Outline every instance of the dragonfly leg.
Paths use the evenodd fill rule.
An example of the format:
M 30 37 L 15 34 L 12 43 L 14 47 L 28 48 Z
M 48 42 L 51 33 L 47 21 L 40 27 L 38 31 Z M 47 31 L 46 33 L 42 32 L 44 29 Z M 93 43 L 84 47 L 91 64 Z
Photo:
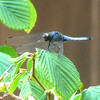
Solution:
M 63 37 L 61 43 L 61 44 L 59 52 L 58 57 L 61 58 L 61 54 L 62 55 L 64 50 L 63 49 Z
M 61 42 L 61 46 L 59 51 L 59 55 L 62 55 L 63 53 L 63 42 Z
M 48 51 L 50 48 L 50 42 L 49 40 L 48 47 Z
M 49 41 L 48 48 L 49 51 L 52 51 L 53 49 L 52 44 L 53 46 L 53 41 Z
M 53 42 L 53 45 L 56 47 L 60 50 L 60 47 L 56 44 Z

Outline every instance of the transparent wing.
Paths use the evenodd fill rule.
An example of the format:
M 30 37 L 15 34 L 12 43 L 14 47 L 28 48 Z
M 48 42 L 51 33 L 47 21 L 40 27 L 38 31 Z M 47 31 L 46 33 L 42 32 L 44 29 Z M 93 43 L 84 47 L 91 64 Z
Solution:
M 6 43 L 9 45 L 15 46 L 16 48 L 16 52 L 19 54 L 21 54 L 25 52 L 29 52 L 33 53 L 35 50 L 35 48 L 47 49 L 47 44 L 44 40 L 42 36 L 44 33 L 45 32 L 40 33 L 27 35 L 17 36 L 11 37 L 6 40 Z
M 49 50 L 55 52 L 59 52 L 59 55 L 62 55 L 63 53 L 63 37 L 61 37 L 61 41 L 56 42 L 55 43 L 53 39 L 50 44 Z
M 21 53 L 27 52 L 34 53 L 36 48 L 47 49 L 48 44 L 47 43 L 47 42 L 40 40 L 36 42 L 29 42 L 31 43 L 21 45 L 16 48 L 16 52 L 19 54 L 23 54 Z
M 20 46 L 20 45 L 29 43 L 38 41 L 39 40 L 44 39 L 42 37 L 43 33 L 44 32 L 40 33 L 26 35 L 19 36 L 9 37 L 6 41 L 7 44 L 13 46 Z
M 58 49 L 59 43 L 60 42 L 53 43 L 55 42 L 50 42 L 50 45 L 48 49 L 50 50 L 48 51 L 54 52 L 58 52 L 59 48 Z
M 56 52 L 54 51 L 59 52 L 59 54 L 63 54 L 63 42 L 59 41 L 61 42 L 55 42 L 52 46 L 53 51 Z

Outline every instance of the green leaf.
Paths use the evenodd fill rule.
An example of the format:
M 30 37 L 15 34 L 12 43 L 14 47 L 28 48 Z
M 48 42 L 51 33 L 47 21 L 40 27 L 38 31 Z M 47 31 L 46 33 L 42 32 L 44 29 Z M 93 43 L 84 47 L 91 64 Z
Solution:
M 14 69 L 14 71 L 12 73 L 12 78 L 16 75 L 19 69 L 26 60 L 27 58 L 28 60 L 28 53 L 23 53 L 22 55 L 16 58 L 13 58 L 8 61 L 10 61 L 14 62 L 16 66 Z
M 11 59 L 11 56 L 8 55 L 4 53 L 0 52 L 0 76 L 13 64 L 13 65 L 15 64 L 9 61 L 7 60 Z M 5 74 L 8 75 L 5 80 L 5 81 L 9 82 L 7 81 L 11 81 L 11 76 L 10 75 L 12 72 L 14 68 L 14 66 Z
M 0 20 L 0 24 L 2 22 L 1 18 Z
M 69 99 L 71 100 L 81 100 L 81 93 L 80 93 L 76 95 L 75 94 Z
M 27 53 L 23 53 L 22 55 L 16 58 L 9 59 L 9 61 L 16 62 L 20 61 L 24 59 L 28 59 Z
M 19 89 L 21 90 L 23 86 L 24 83 L 28 81 L 30 81 L 28 80 L 32 77 L 32 73 L 26 72 L 28 73 L 24 73 L 26 74 L 20 78 L 20 82 L 18 86 Z
M 24 83 L 20 93 L 20 97 L 24 99 L 28 98 L 28 96 L 33 96 L 36 100 L 40 100 L 40 98 L 44 95 L 44 91 L 42 89 L 38 84 L 30 80 L 25 82 Z M 42 98 L 42 100 L 43 100 L 43 99 Z
M 24 82 L 29 81 L 30 78 L 31 80 L 32 74 L 33 73 L 28 72 L 26 73 L 25 74 L 23 77 L 21 77 L 20 81 L 24 83 Z
M 0 46 L 0 52 L 1 52 L 5 53 L 14 58 L 19 56 L 17 54 L 15 51 L 12 47 L 5 45 L 4 46 Z
M 16 75 L 19 70 L 19 69 L 25 61 L 27 59 L 22 59 L 22 60 L 18 62 L 12 73 L 12 78 Z
M 35 74 L 38 79 L 46 89 L 50 89 L 54 87 L 55 87 L 56 92 L 64 98 L 64 99 L 69 100 L 69 99 L 73 94 L 74 93 L 78 90 L 81 83 L 79 74 L 75 66 L 68 58 L 63 55 L 62 56 L 61 58 L 58 58 L 58 54 L 53 52 L 51 52 L 44 50 L 37 49 L 37 56 L 35 60 Z
M 93 86 L 89 87 L 88 89 L 86 89 L 83 91 L 81 100 L 100 100 L 100 86 Z
M 29 29 L 25 29 L 26 32 L 29 33 L 35 25 L 37 18 L 37 14 L 34 6 L 30 1 L 31 0 L 27 0 L 29 1 L 30 12 L 30 24 Z
M 10 28 L 18 30 L 27 29 L 29 28 L 30 22 L 30 9 L 29 2 L 26 0 L 0 0 L 0 18 L 5 25 Z
M 73 100 L 81 100 L 81 94 L 77 95 L 76 95 Z
M 10 85 L 9 93 L 10 95 L 14 92 L 17 87 L 19 83 L 20 78 L 26 73 L 19 73 L 14 79 Z
M 29 60 L 28 58 L 27 65 L 27 70 L 30 72 L 32 70 L 33 66 L 33 59 L 31 57 Z
M 47 96 L 48 92 L 46 90 L 41 97 L 40 100 L 47 100 Z
M 6 82 L 0 82 L 0 92 L 7 92 L 8 88 L 10 84 L 9 82 L 4 83 Z

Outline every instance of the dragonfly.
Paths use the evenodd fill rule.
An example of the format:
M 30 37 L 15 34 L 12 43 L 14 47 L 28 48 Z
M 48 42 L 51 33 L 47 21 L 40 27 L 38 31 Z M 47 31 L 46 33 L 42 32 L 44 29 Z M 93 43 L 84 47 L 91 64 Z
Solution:
M 90 37 L 72 37 L 64 35 L 57 31 L 53 31 L 51 32 L 44 32 L 35 34 L 25 35 L 19 36 L 9 37 L 6 41 L 8 45 L 15 46 L 16 48 L 16 52 L 19 54 L 21 54 L 25 52 L 29 52 L 31 53 L 35 52 L 35 48 L 40 48 L 55 52 L 58 51 L 60 56 L 62 54 L 63 54 L 64 49 L 63 44 L 64 43 L 68 41 L 84 41 L 93 39 Z

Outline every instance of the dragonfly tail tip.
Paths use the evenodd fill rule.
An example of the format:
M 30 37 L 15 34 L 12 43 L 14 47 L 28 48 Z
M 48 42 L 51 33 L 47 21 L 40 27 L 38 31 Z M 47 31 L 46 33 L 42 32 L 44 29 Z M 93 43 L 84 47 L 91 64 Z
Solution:
M 86 37 L 86 40 L 92 40 L 94 38 L 90 37 Z
M 94 38 L 92 37 L 88 37 L 88 40 L 92 40 Z

